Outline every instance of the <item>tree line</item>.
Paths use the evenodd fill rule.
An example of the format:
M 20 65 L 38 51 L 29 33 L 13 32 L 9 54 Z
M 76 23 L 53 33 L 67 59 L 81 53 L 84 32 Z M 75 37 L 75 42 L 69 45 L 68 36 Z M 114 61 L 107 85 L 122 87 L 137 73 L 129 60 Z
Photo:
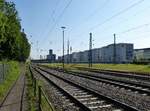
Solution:
M 18 11 L 16 10 L 15 5 L 13 2 L 8 2 L 4 0 L 0 0 L 0 60 L 4 59 L 11 60 L 25 61 L 29 56 L 30 52 L 30 45 L 28 41 L 27 37 L 24 31 L 21 27 L 21 23 L 20 22 L 21 20 L 18 15 Z

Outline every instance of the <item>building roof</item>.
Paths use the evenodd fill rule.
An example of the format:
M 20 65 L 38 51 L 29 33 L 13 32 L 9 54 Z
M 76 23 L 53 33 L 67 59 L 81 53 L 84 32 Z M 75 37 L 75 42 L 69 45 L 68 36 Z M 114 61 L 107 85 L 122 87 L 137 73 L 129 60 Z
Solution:
M 140 49 L 135 49 L 135 51 L 144 50 L 144 51 L 148 51 L 149 50 L 150 52 L 150 48 L 142 48 Z

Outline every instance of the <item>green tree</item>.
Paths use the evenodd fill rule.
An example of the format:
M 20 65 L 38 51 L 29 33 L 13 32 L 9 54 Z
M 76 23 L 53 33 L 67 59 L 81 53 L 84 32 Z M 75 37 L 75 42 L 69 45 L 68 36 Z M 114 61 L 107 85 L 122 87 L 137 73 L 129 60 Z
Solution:
M 12 60 L 12 59 L 16 60 L 20 60 L 24 61 L 28 58 L 30 51 L 30 44 L 29 44 L 25 33 L 23 32 L 21 32 L 21 28 L 20 19 L 18 15 L 18 13 L 13 2 L 7 2 L 3 0 L 0 0 L 0 59 L 8 59 Z
M 20 49 L 20 53 L 21 51 L 20 55 L 20 59 L 21 61 L 25 61 L 29 56 L 30 52 L 30 45 L 27 38 L 25 33 L 23 32 L 21 32 L 21 36 Z

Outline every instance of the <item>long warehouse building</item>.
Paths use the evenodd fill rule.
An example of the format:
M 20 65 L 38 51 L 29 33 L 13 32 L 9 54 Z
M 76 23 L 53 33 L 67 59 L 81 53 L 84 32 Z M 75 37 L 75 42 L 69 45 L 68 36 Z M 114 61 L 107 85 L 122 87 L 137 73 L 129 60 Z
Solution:
M 95 63 L 113 63 L 114 61 L 114 57 L 115 57 L 115 62 L 118 63 L 129 63 L 133 62 L 133 58 L 134 48 L 133 44 L 129 43 L 119 43 L 115 45 L 116 48 L 114 48 L 114 45 L 115 44 L 112 44 L 105 46 L 101 48 L 98 48 L 92 49 L 92 62 Z M 84 50 L 86 51 L 77 52 L 71 53 L 73 54 L 65 55 L 64 58 L 65 62 L 78 63 L 88 63 L 89 59 L 89 50 Z M 116 54 L 115 52 L 115 56 L 114 55 L 114 49 L 115 50 Z M 60 60 L 63 57 L 59 57 Z
M 141 62 L 146 63 L 150 63 L 150 48 L 145 48 L 141 49 L 135 49 L 134 52 L 134 62 Z

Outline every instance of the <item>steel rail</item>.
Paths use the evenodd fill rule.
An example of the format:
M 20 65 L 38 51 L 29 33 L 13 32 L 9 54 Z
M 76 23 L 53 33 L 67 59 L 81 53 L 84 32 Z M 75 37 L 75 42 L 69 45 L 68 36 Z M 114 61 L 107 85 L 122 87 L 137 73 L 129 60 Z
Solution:
M 131 81 L 131 83 L 119 80 L 115 80 L 110 78 L 103 77 L 91 75 L 89 74 L 85 74 L 77 72 L 65 71 L 66 73 L 67 75 L 67 73 L 81 77 L 89 79 L 100 82 L 104 82 L 105 83 L 114 85 L 119 86 L 124 88 L 134 90 L 132 91 L 137 91 L 142 93 L 146 93 L 146 94 L 150 95 L 150 90 L 144 90 L 146 89 L 144 88 L 149 88 L 150 89 L 150 86 L 147 86 L 139 84 L 133 83 Z M 133 85 L 136 85 L 134 88 Z M 142 88 L 137 88 L 140 87 Z M 137 86 L 139 87 L 136 87 Z
M 97 76 L 89 74 L 86 73 L 86 74 L 82 72 L 77 72 L 69 70 L 66 70 L 62 71 L 64 70 L 54 68 L 55 70 L 63 72 L 66 72 L 67 75 L 67 73 L 82 77 L 90 79 L 101 82 L 103 82 L 115 85 L 129 89 L 133 90 L 134 91 L 138 91 L 142 93 L 146 93 L 146 94 L 150 95 L 150 90 L 145 90 L 145 88 L 148 89 L 146 88 L 150 89 L 150 86 L 148 85 L 141 84 L 137 83 L 134 83 L 130 81 L 125 81 L 124 79 L 124 81 L 117 79 L 109 78 L 107 77 Z M 141 89 L 140 89 L 136 87 L 132 87 L 132 85 L 137 86 L 143 88 Z M 45 68 L 47 68 L 46 66 Z
M 70 94 L 64 90 L 64 89 L 60 87 L 48 78 L 39 71 L 38 70 L 34 68 L 35 71 L 41 75 L 44 79 L 52 84 L 58 89 L 62 92 L 63 92 L 63 94 L 70 98 L 71 101 L 76 104 L 82 109 L 86 110 L 87 111 L 92 111 L 83 104 L 75 98 Z
M 91 93 L 92 93 L 97 96 L 101 98 L 103 98 L 108 101 L 118 106 L 119 106 L 125 110 L 130 111 L 140 111 L 134 107 L 131 106 L 125 103 L 123 103 L 114 99 L 112 99 L 112 98 L 105 95 L 99 93 L 98 90 L 96 90 L 93 88 L 86 87 L 82 85 L 82 86 L 72 81 L 59 76 L 49 72 L 49 71 L 42 69 L 38 69 L 54 76 L 55 76 L 55 77 L 65 81 L 66 82 L 67 82 L 76 86 L 82 89 L 89 91 Z
M 92 72 L 99 73 L 104 73 L 108 75 L 108 74 L 113 75 L 121 76 L 122 77 L 126 77 L 135 78 L 143 80 L 150 80 L 150 73 L 146 73 L 132 72 L 118 71 L 109 70 L 95 69 L 90 68 L 89 70 L 89 68 L 81 67 L 74 67 L 80 70 Z

